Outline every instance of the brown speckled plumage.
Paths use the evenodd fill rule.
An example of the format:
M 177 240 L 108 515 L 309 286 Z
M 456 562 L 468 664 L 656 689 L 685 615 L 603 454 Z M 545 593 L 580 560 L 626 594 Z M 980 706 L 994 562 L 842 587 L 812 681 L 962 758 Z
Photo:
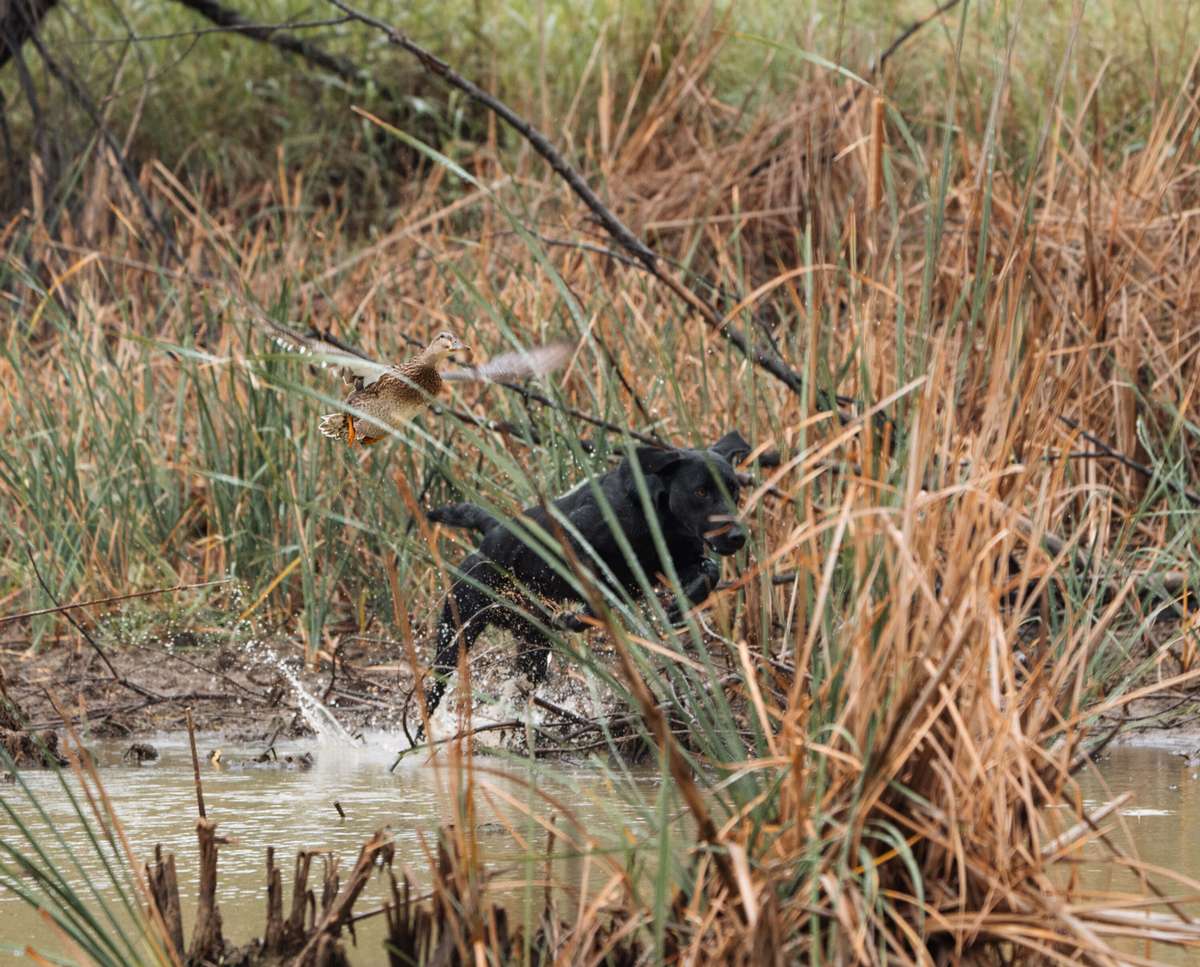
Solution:
M 302 336 L 262 315 L 261 320 L 279 342 L 291 349 L 320 357 L 325 364 L 336 366 L 355 388 L 345 400 L 345 405 L 359 413 L 340 412 L 322 416 L 319 429 L 325 436 L 367 446 L 384 437 L 390 430 L 403 427 L 439 394 L 446 380 L 500 382 L 547 374 L 565 364 L 574 349 L 569 343 L 559 343 L 503 354 L 477 367 L 439 371 L 439 363 L 453 353 L 470 351 L 456 336 L 446 331 L 439 333 L 424 351 L 393 366 L 381 364 L 319 331 Z
M 370 420 L 360 416 L 353 417 L 354 434 L 366 447 L 386 434 L 388 427 L 399 428 L 409 421 L 441 391 L 444 382 L 436 367 L 437 355 L 429 361 L 426 351 L 380 375 L 376 380 L 352 392 L 345 401 L 347 407 L 363 411 L 375 419 Z M 353 443 L 350 430 L 352 417 L 350 413 L 336 413 L 321 417 L 320 428 L 324 435 Z

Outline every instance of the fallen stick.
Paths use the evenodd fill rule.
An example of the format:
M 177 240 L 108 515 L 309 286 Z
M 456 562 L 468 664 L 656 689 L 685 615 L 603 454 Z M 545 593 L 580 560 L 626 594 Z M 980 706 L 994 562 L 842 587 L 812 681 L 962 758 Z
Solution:
M 415 752 L 423 750 L 430 750 L 438 746 L 453 742 L 487 732 L 522 728 L 526 725 L 522 720 L 511 719 L 501 722 L 491 723 L 461 731 L 453 736 L 435 740 L 431 740 L 421 744 L 413 746 L 398 753 L 397 757 L 389 768 L 389 772 L 393 772 L 402 759 Z
M 63 612 L 68 621 L 93 649 L 103 662 L 116 682 L 122 686 L 148 699 L 161 699 L 160 695 L 133 682 L 118 673 L 108 656 L 95 640 L 67 609 Z M 34 557 L 32 545 L 26 542 L 25 547 L 27 555 L 36 578 L 46 594 L 53 602 L 54 596 L 42 575 Z
M 1131 800 L 1134 795 L 1132 791 L 1127 791 L 1111 801 L 1099 807 L 1090 814 L 1085 815 L 1085 819 L 1042 847 L 1040 856 L 1044 859 L 1049 859 L 1072 845 L 1090 831 L 1094 830 L 1095 825 Z

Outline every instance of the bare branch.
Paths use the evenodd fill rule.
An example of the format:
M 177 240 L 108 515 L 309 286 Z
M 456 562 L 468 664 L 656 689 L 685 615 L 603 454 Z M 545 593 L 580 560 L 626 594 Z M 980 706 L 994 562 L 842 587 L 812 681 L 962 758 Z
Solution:
M 349 59 L 332 54 L 280 27 L 259 25 L 247 20 L 238 12 L 229 8 L 214 0 L 175 0 L 181 5 L 201 15 L 221 28 L 234 31 L 287 52 L 298 55 L 313 65 L 336 75 L 354 86 L 362 86 L 365 76 L 363 71 Z
M 359 11 L 340 0 L 330 0 L 333 6 L 355 19 L 382 32 L 390 43 L 413 55 L 428 72 L 440 78 L 495 114 L 517 131 L 568 185 L 616 242 L 635 257 L 647 271 L 696 311 L 719 335 L 737 348 L 743 355 L 797 394 L 804 393 L 805 381 L 803 375 L 789 366 L 773 347 L 762 348 L 711 305 L 662 268 L 660 257 L 640 239 L 603 203 L 583 178 L 565 159 L 540 131 L 501 101 L 458 73 L 445 62 L 411 40 L 408 36 L 380 19 Z M 816 389 L 812 403 L 820 409 L 837 410 L 837 403 L 826 393 Z

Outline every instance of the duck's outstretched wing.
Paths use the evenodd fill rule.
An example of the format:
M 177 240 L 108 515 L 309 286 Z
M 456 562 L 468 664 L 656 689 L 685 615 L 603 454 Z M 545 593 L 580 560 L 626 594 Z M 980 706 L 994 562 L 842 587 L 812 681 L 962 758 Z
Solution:
M 254 310 L 256 321 L 279 345 L 292 352 L 311 358 L 313 362 L 337 370 L 345 382 L 359 389 L 374 382 L 383 374 L 392 370 L 391 366 L 373 359 L 328 333 L 312 327 L 308 333 L 299 333 L 277 322 L 261 311 Z
M 549 374 L 565 365 L 576 349 L 575 343 L 563 341 L 502 354 L 495 357 L 480 365 L 446 371 L 441 374 L 443 379 L 458 381 L 509 382 Z

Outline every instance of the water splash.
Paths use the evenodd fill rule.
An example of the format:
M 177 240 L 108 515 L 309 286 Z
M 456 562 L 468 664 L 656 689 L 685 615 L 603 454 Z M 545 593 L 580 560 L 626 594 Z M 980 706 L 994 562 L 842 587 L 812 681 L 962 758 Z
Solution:
M 319 700 L 304 688 L 298 677 L 280 661 L 277 666 L 294 691 L 302 717 L 318 736 L 318 741 L 357 746 L 361 744 L 361 739 L 350 734 L 337 720 L 331 711 Z
M 361 736 L 353 735 L 343 727 L 328 707 L 306 689 L 296 673 L 271 649 L 261 641 L 251 640 L 245 643 L 245 650 L 274 666 L 290 686 L 296 698 L 301 715 L 310 728 L 315 732 L 319 742 L 356 747 L 363 745 Z

